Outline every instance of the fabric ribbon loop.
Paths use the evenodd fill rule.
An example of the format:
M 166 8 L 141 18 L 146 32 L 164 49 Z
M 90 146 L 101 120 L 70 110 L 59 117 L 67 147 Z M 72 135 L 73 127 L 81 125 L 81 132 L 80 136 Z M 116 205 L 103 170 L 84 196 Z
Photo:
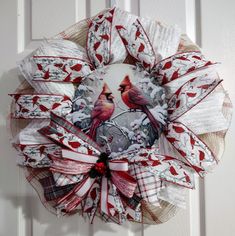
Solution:
M 132 24 L 130 32 L 127 31 L 125 27 L 121 25 L 117 25 L 116 28 L 129 54 L 137 60 L 141 62 L 143 67 L 144 68 L 149 71 L 151 70 L 155 63 L 156 57 L 156 56 L 151 43 L 148 36 L 139 20 L 138 19 Z
M 91 61 L 95 67 L 99 67 L 99 66 L 108 64 L 111 58 L 111 35 L 113 16 L 114 12 L 114 8 L 108 10 L 102 14 L 99 15 L 93 18 L 90 22 L 88 32 L 87 49 L 87 53 Z
M 50 118 L 50 113 L 53 112 L 57 114 L 57 115 L 64 116 L 68 114 L 72 111 L 72 102 L 69 97 L 61 95 L 47 94 L 10 94 L 13 98 L 14 99 L 15 107 L 14 111 L 13 118 L 31 119 L 38 118 Z
M 129 198 L 130 198 L 133 196 L 135 189 L 137 185 L 136 180 L 126 172 L 120 171 L 113 171 L 112 174 L 112 178 L 111 176 L 112 181 L 114 184 L 119 190 L 122 194 Z
M 57 208 L 62 210 L 64 212 L 70 212 L 74 210 L 81 202 L 86 196 L 87 192 L 88 193 L 95 181 L 96 180 L 88 177 L 80 183 L 70 192 L 62 198 L 57 202 Z
M 205 143 L 188 128 L 182 124 L 178 122 L 173 122 L 168 125 L 166 132 L 166 138 L 194 170 L 202 177 L 215 166 L 217 162 L 215 158 L 213 153 Z M 179 142 L 179 140 L 184 140 L 184 142 Z
M 178 79 L 183 76 L 185 76 L 190 73 L 194 74 L 194 73 L 199 71 L 200 70 L 210 67 L 216 64 L 212 62 L 205 59 L 205 58 L 200 51 L 190 51 L 188 52 L 184 52 L 173 55 L 165 59 L 160 61 L 156 64 L 151 72 L 152 74 L 156 76 L 158 81 L 161 85 L 165 85 L 173 81 Z
M 108 180 L 107 178 L 103 176 L 101 182 L 101 196 L 100 203 L 101 211 L 108 215 L 110 214 L 108 207 Z
M 176 120 L 178 118 L 187 112 L 204 99 L 223 81 L 219 79 L 218 80 L 218 76 L 216 72 L 212 72 L 209 74 L 204 74 L 191 79 L 181 86 L 173 95 L 169 100 L 168 105 L 168 110 L 169 120 L 172 121 Z
M 128 171 L 128 162 L 126 161 L 109 161 L 109 166 L 110 170 L 117 171 Z
M 53 172 L 57 172 L 69 175 L 74 175 L 85 174 L 89 172 L 92 167 L 92 164 L 88 163 L 78 162 L 74 162 L 73 160 L 69 159 L 58 158 L 51 156 L 50 157 L 53 161 L 50 168 L 50 170 Z
M 95 164 L 97 162 L 98 158 L 98 157 L 91 155 L 86 154 L 73 151 L 67 150 L 68 149 L 63 149 L 62 152 L 62 157 L 65 158 L 70 159 L 76 161 L 92 164 Z
M 91 73 L 92 69 L 92 67 L 90 63 L 84 59 L 67 57 L 44 56 L 34 56 L 33 59 L 36 65 L 37 65 L 37 69 L 35 72 L 33 76 L 33 80 L 35 81 L 46 82 L 62 82 L 69 83 L 67 82 L 75 83 L 79 83 L 82 79 L 84 77 Z
M 90 137 L 85 134 L 66 119 L 57 115 L 53 113 L 51 113 L 51 120 L 49 125 L 37 131 L 39 132 L 43 135 L 61 145 L 66 147 L 71 150 L 76 151 L 80 151 L 82 146 L 82 151 L 87 153 L 90 154 L 95 154 L 99 155 L 101 151 L 101 149 L 97 143 L 90 139 Z

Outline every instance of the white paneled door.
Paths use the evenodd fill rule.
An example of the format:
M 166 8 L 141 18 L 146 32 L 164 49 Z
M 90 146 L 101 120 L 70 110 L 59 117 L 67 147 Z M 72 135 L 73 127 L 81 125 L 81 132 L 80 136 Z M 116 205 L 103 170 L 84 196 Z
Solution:
M 235 56 L 235 2 L 231 0 L 222 1 L 218 0 L 92 0 L 0 0 L 0 110 L 0 236 L 94 236 L 133 236 L 148 236 L 152 235 L 171 236 L 230 236 L 235 235 L 234 215 L 235 211 L 235 189 L 233 181 L 235 177 L 235 172 L 233 167 L 235 160 L 233 156 L 235 152 L 232 135 L 235 134 L 235 127 L 233 123 L 227 138 L 227 147 L 223 160 L 217 170 L 203 181 L 197 181 L 197 189 L 188 194 L 188 204 L 187 209 L 179 211 L 177 215 L 168 222 L 161 225 L 150 226 L 138 224 L 131 224 L 127 223 L 123 226 L 111 224 L 103 224 L 100 220 L 96 220 L 92 226 L 77 215 L 59 219 L 44 209 L 35 192 L 25 180 L 24 175 L 16 165 L 16 155 L 10 144 L 10 137 L 8 123 L 8 118 L 10 99 L 7 94 L 13 91 L 21 83 L 17 75 L 16 62 L 37 47 L 43 39 L 50 37 L 78 21 L 93 15 L 103 9 L 114 5 L 138 15 L 153 18 L 171 24 L 178 24 L 193 40 L 198 42 L 207 56 L 216 61 L 221 61 L 220 73 L 225 82 L 225 88 L 229 91 L 231 98 L 235 100 Z

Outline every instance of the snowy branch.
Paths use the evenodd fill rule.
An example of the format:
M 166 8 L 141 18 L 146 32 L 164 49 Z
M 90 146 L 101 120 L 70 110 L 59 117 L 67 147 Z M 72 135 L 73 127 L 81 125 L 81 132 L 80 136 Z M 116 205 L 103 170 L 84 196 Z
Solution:
M 122 112 L 113 117 L 111 120 L 113 120 L 122 115 L 126 113 L 130 112 L 130 110 L 126 110 Z M 143 112 L 140 110 L 135 110 L 135 112 Z

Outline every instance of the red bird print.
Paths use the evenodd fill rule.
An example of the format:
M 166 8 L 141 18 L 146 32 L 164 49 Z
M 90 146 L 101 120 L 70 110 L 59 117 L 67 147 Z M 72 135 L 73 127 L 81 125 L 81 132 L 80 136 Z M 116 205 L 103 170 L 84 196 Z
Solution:
M 157 131 L 158 133 L 159 125 L 155 118 L 149 110 L 147 106 L 150 105 L 150 101 L 146 97 L 142 91 L 131 83 L 131 82 L 128 75 L 127 74 L 119 86 L 121 88 L 117 89 L 121 92 L 121 96 L 124 103 L 131 109 L 139 109 L 145 113 L 150 121 L 152 126 L 156 133 Z
M 96 139 L 96 133 L 97 129 L 101 123 L 105 121 L 110 119 L 114 111 L 115 107 L 113 100 L 114 96 L 113 98 L 112 93 L 106 83 L 104 83 L 102 91 L 99 96 L 94 105 L 94 107 L 91 113 L 91 118 L 92 120 L 89 132 L 89 136 L 94 140 Z

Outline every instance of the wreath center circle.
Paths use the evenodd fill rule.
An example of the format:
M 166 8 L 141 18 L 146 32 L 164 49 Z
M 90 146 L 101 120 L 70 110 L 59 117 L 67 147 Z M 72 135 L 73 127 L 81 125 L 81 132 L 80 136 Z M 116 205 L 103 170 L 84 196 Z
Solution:
M 87 134 L 101 146 L 105 146 L 109 152 L 121 152 L 146 147 L 152 146 L 155 140 L 159 138 L 167 121 L 167 106 L 164 88 L 158 85 L 155 78 L 149 75 L 148 73 L 137 66 L 122 64 L 116 64 L 114 65 L 109 65 L 99 68 L 82 80 L 76 91 L 73 106 L 73 112 L 72 117 L 75 125 Z

